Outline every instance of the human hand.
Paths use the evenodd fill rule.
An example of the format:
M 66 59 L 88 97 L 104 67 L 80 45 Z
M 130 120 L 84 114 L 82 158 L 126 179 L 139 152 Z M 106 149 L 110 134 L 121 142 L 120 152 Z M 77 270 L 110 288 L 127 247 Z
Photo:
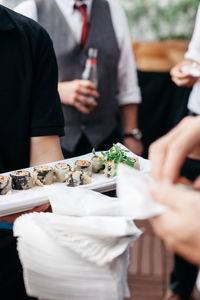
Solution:
M 139 156 L 141 156 L 143 152 L 143 147 L 142 142 L 135 139 L 131 137 L 126 137 L 128 138 L 124 138 L 123 143 L 126 148 L 127 148 L 135 154 Z
M 176 85 L 181 87 L 182 86 L 191 87 L 197 82 L 199 78 L 197 77 L 193 77 L 192 75 L 183 73 L 181 68 L 186 65 L 188 65 L 195 61 L 185 59 L 180 63 L 176 65 L 176 66 L 172 68 L 170 72 L 172 80 Z
M 172 130 L 169 133 L 152 144 L 149 149 L 149 157 L 151 161 L 151 172 L 153 177 L 157 180 L 161 180 L 166 179 L 172 182 L 174 182 L 178 179 L 181 168 L 185 160 L 188 156 L 195 159 L 200 159 L 200 117 L 186 117 Z
M 36 207 L 30 210 L 14 214 L 6 216 L 0 217 L 0 222 L 6 221 L 6 222 L 10 224 L 11 223 L 12 223 L 19 217 L 24 214 L 26 214 L 36 212 L 43 212 L 49 210 L 50 206 L 50 204 L 48 203 L 46 204 L 44 204 Z
M 187 190 L 170 184 L 160 184 L 160 185 L 152 187 L 150 191 L 154 199 L 159 202 L 167 206 L 170 209 L 165 213 L 157 217 L 152 218 L 150 222 L 155 232 L 160 238 L 164 240 L 168 247 L 169 247 L 177 253 L 194 263 L 200 264 L 200 237 L 199 233 L 200 229 L 200 193 L 196 191 Z
M 96 87 L 91 81 L 87 80 L 74 80 L 72 81 L 64 82 L 60 82 L 58 86 L 58 90 L 60 95 L 61 101 L 64 104 L 73 106 L 78 110 L 83 113 L 86 114 L 90 113 L 90 110 L 86 107 L 88 106 L 93 107 L 97 106 L 97 102 L 90 99 L 88 98 L 91 97 L 97 98 L 99 97 L 99 93 L 97 91 Z

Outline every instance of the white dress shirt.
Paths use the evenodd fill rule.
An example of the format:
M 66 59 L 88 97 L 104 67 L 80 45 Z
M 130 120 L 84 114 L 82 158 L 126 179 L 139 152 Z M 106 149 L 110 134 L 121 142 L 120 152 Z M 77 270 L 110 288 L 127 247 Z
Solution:
M 189 47 L 187 53 L 185 54 L 185 58 L 191 59 L 197 61 L 199 64 L 200 62 L 200 6 L 199 6 L 196 19 L 195 30 L 194 28 L 193 36 L 189 45 Z M 190 95 L 188 105 L 189 110 L 193 111 L 195 113 L 200 114 L 200 80 L 198 80 L 196 84 L 194 86 Z
M 140 89 L 138 85 L 137 75 L 136 70 L 136 66 L 133 53 L 131 40 L 127 21 L 126 17 L 123 11 L 118 4 L 110 0 L 109 1 L 112 21 L 119 47 L 120 51 L 120 57 L 118 67 L 118 93 L 117 97 L 118 99 L 119 105 L 125 105 L 133 103 L 141 103 L 141 96 Z M 82 18 L 80 13 L 78 10 L 74 10 L 74 6 L 75 0 L 55 0 L 60 9 L 63 14 L 76 38 L 77 42 L 79 42 L 81 38 Z M 15 11 L 33 19 L 36 21 L 38 20 L 37 12 L 37 8 L 34 0 L 30 0 L 23 2 L 16 7 Z M 91 8 L 92 4 L 92 0 L 84 0 L 80 2 L 87 5 L 87 10 L 88 18 L 90 18 Z

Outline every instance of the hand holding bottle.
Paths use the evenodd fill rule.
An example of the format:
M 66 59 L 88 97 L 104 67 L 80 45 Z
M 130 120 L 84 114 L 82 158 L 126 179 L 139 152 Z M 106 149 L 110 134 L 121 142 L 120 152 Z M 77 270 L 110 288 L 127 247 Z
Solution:
M 87 107 L 95 107 L 98 103 L 92 99 L 90 99 L 90 97 L 94 98 L 98 98 L 99 97 L 99 93 L 98 93 L 95 85 L 89 80 L 74 80 L 72 81 L 64 82 L 60 82 L 58 86 L 58 88 L 61 100 L 62 103 L 68 105 L 74 106 L 76 109 L 85 114 L 89 114 L 91 110 Z

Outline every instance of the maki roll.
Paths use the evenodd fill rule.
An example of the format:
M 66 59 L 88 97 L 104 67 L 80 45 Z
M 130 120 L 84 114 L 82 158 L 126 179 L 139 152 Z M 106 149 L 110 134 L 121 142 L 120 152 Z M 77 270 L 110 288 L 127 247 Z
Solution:
M 139 160 L 136 156 L 135 158 L 131 158 L 131 160 L 134 164 L 134 168 L 138 170 L 140 170 L 140 165 Z
M 11 178 L 6 176 L 1 176 L 0 179 L 0 195 L 4 195 L 8 193 L 12 188 L 11 183 Z
M 87 174 L 88 176 L 92 176 L 92 166 L 91 162 L 83 160 L 77 160 L 75 163 L 75 165 L 74 170 L 77 171 L 82 171 L 82 172 Z
M 12 188 L 15 190 L 25 190 L 29 189 L 33 187 L 33 178 L 31 176 L 30 172 L 26 171 L 14 171 L 10 173 L 10 174 L 12 181 Z
M 66 179 L 66 185 L 70 187 L 74 187 L 91 183 L 91 177 L 89 176 L 85 173 L 81 171 L 74 171 L 72 172 L 73 171 L 69 172 L 65 175 Z
M 104 158 L 99 156 L 98 158 L 98 156 L 94 156 L 91 161 L 92 161 L 92 172 L 95 173 L 103 174 L 104 172 L 105 167 Z
M 47 185 L 51 185 L 53 183 L 54 179 L 54 175 L 53 168 L 49 166 L 38 166 L 34 168 L 34 170 L 33 177 L 36 184 L 40 186 Z
M 110 178 L 116 176 L 117 167 L 117 163 L 116 163 L 113 161 L 109 161 L 105 163 L 105 168 L 104 172 L 106 177 Z
M 66 178 L 65 177 L 66 174 L 71 171 L 71 168 L 69 164 L 65 163 L 57 163 L 54 167 L 54 174 L 57 182 L 65 182 Z

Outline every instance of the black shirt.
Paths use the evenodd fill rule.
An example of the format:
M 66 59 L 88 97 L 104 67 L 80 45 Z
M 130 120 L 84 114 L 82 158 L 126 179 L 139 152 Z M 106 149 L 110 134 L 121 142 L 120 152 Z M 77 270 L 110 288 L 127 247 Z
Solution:
M 0 106 L 0 173 L 21 168 L 28 167 L 29 163 L 29 155 L 30 137 L 53 135 L 64 135 L 63 128 L 64 124 L 60 101 L 57 90 L 57 65 L 51 40 L 46 32 L 42 27 L 32 20 L 16 13 L 0 5 Z

